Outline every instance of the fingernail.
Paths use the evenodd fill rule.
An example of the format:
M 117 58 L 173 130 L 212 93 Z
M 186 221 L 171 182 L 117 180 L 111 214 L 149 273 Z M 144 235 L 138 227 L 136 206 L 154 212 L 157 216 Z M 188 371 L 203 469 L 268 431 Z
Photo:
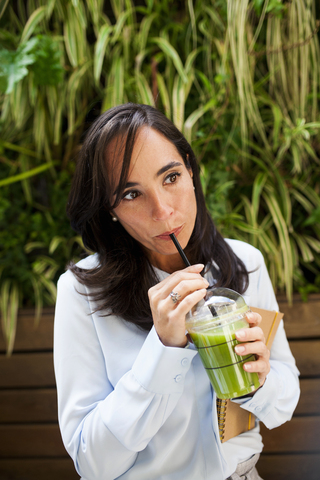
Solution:
M 241 346 L 236 346 L 235 349 L 236 353 L 240 354 L 244 352 L 245 351 L 245 347 Z
M 249 370 L 248 371 L 252 369 L 252 368 L 251 364 L 244 364 L 244 366 L 245 370 Z
M 246 314 L 247 319 L 249 320 L 253 320 L 254 318 L 254 314 L 251 312 L 250 312 Z
M 236 337 L 240 339 L 244 339 L 246 335 L 244 331 L 242 330 L 240 330 L 235 333 Z

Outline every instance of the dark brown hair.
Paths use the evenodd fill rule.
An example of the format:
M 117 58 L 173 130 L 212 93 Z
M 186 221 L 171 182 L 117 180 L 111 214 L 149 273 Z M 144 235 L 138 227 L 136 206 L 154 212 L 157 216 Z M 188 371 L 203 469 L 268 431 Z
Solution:
M 185 251 L 191 263 L 203 263 L 211 269 L 218 286 L 225 286 L 242 293 L 248 288 L 248 273 L 242 261 L 236 256 L 217 230 L 206 208 L 204 196 L 202 191 L 197 160 L 191 147 L 182 134 L 166 116 L 151 106 L 129 103 L 112 108 L 101 115 L 90 128 L 81 149 L 70 193 L 67 210 L 73 229 L 81 235 L 85 246 L 98 254 L 99 264 L 96 268 L 89 270 L 82 269 L 71 263 L 69 267 L 81 283 L 89 287 L 98 306 L 97 310 L 104 310 L 104 315 L 114 314 L 147 330 L 153 325 L 147 292 L 149 288 L 158 282 L 157 276 L 140 244 L 128 234 L 119 222 L 113 222 L 110 213 L 120 201 L 127 179 L 132 152 L 136 137 L 142 127 L 149 127 L 164 135 L 176 148 L 187 167 L 192 169 L 197 206 L 197 215 L 193 232 Z M 112 160 L 107 157 L 107 148 L 114 139 L 122 146 L 123 158 L 121 173 L 115 201 L 112 202 L 114 185 L 105 165 Z M 112 161 L 122 161 L 114 157 Z

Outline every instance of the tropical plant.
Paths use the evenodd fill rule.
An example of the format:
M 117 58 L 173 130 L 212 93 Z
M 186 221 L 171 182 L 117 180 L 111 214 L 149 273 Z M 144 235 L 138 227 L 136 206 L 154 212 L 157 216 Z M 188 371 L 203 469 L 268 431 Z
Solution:
M 0 280 L 2 325 L 9 352 L 13 349 L 18 306 L 35 305 L 39 320 L 41 306 L 54 303 L 56 280 L 71 258 L 79 258 L 83 251 L 81 241 L 70 228 L 64 212 L 77 153 L 87 127 L 100 112 L 114 105 L 129 101 L 154 105 L 165 113 L 184 133 L 198 156 L 207 204 L 224 235 L 248 241 L 262 250 L 268 264 L 274 286 L 291 297 L 294 288 L 307 293 L 320 276 L 319 104 L 320 65 L 317 11 L 314 0 L 294 0 L 285 4 L 279 0 L 202 0 L 134 2 L 130 0 L 50 0 L 0 1 L 0 163 Z

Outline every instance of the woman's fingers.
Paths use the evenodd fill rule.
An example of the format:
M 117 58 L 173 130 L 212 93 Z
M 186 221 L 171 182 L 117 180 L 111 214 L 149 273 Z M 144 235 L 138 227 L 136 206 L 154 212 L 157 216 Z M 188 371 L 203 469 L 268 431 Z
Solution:
M 261 324 L 262 319 L 261 315 L 255 312 L 251 312 L 251 311 L 246 314 L 246 319 L 250 326 L 257 326 Z
M 246 371 L 250 372 L 254 372 L 259 374 L 260 384 L 263 383 L 261 380 L 265 381 L 264 380 L 266 376 L 269 372 L 270 371 L 270 367 L 268 363 L 262 359 L 259 359 L 253 362 L 246 362 L 243 367 Z
M 260 327 L 253 327 L 251 328 L 241 329 L 236 332 L 235 334 L 238 341 L 243 342 L 250 342 L 258 340 L 262 340 L 264 343 L 265 341 L 264 333 Z
M 270 365 L 269 360 L 270 356 L 270 352 L 265 343 L 265 338 L 262 329 L 257 325 L 261 323 L 261 316 L 258 314 L 249 315 L 251 316 L 247 315 L 247 320 L 250 325 L 255 325 L 249 328 L 239 330 L 235 333 L 237 340 L 242 343 L 235 346 L 235 352 L 239 355 L 244 356 L 252 354 L 256 357 L 255 361 L 246 362 L 243 366 L 244 369 L 249 372 L 258 372 L 260 385 L 264 384 L 266 377 L 270 370 Z
M 254 341 L 256 342 L 241 344 L 237 345 L 235 348 L 236 353 L 240 355 L 245 355 L 254 354 L 259 356 L 263 356 L 264 358 L 269 359 L 270 353 L 264 342 L 260 341 Z
M 202 278 L 204 282 L 208 283 L 200 274 L 204 267 L 203 264 L 193 265 L 183 270 L 175 272 L 165 279 L 150 289 L 149 292 L 154 293 L 161 293 L 163 297 L 169 296 L 170 292 L 175 290 L 175 288 L 181 281 Z
M 206 289 L 209 284 L 206 280 L 201 277 L 193 279 L 183 280 L 176 286 L 174 288 L 164 300 L 167 304 L 167 308 L 171 309 L 173 305 L 176 306 L 181 303 L 184 299 L 197 290 Z M 176 301 L 175 300 L 175 295 L 173 294 L 177 294 Z
M 200 274 L 204 266 L 201 264 L 192 266 L 183 270 L 172 274 L 160 283 L 150 289 L 148 293 L 153 320 L 154 325 L 160 339 L 166 346 L 184 346 L 186 342 L 185 327 L 185 316 L 192 307 L 205 296 L 207 288 L 209 284 Z

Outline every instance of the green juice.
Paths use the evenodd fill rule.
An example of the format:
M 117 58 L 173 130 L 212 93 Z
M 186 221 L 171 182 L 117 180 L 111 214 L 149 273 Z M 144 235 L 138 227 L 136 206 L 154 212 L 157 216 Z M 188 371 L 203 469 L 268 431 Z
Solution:
M 260 386 L 258 374 L 246 372 L 243 368 L 244 363 L 255 360 L 255 355 L 249 355 L 243 356 L 235 354 L 234 347 L 241 342 L 236 341 L 235 332 L 242 328 L 248 328 L 248 324 L 245 319 L 245 315 L 249 308 L 245 305 L 236 311 L 219 317 L 215 317 L 210 314 L 203 317 L 197 318 L 195 323 L 191 320 L 186 323 L 189 334 L 198 351 L 202 362 L 212 384 L 218 398 L 223 399 L 235 398 L 249 393 L 256 390 Z

